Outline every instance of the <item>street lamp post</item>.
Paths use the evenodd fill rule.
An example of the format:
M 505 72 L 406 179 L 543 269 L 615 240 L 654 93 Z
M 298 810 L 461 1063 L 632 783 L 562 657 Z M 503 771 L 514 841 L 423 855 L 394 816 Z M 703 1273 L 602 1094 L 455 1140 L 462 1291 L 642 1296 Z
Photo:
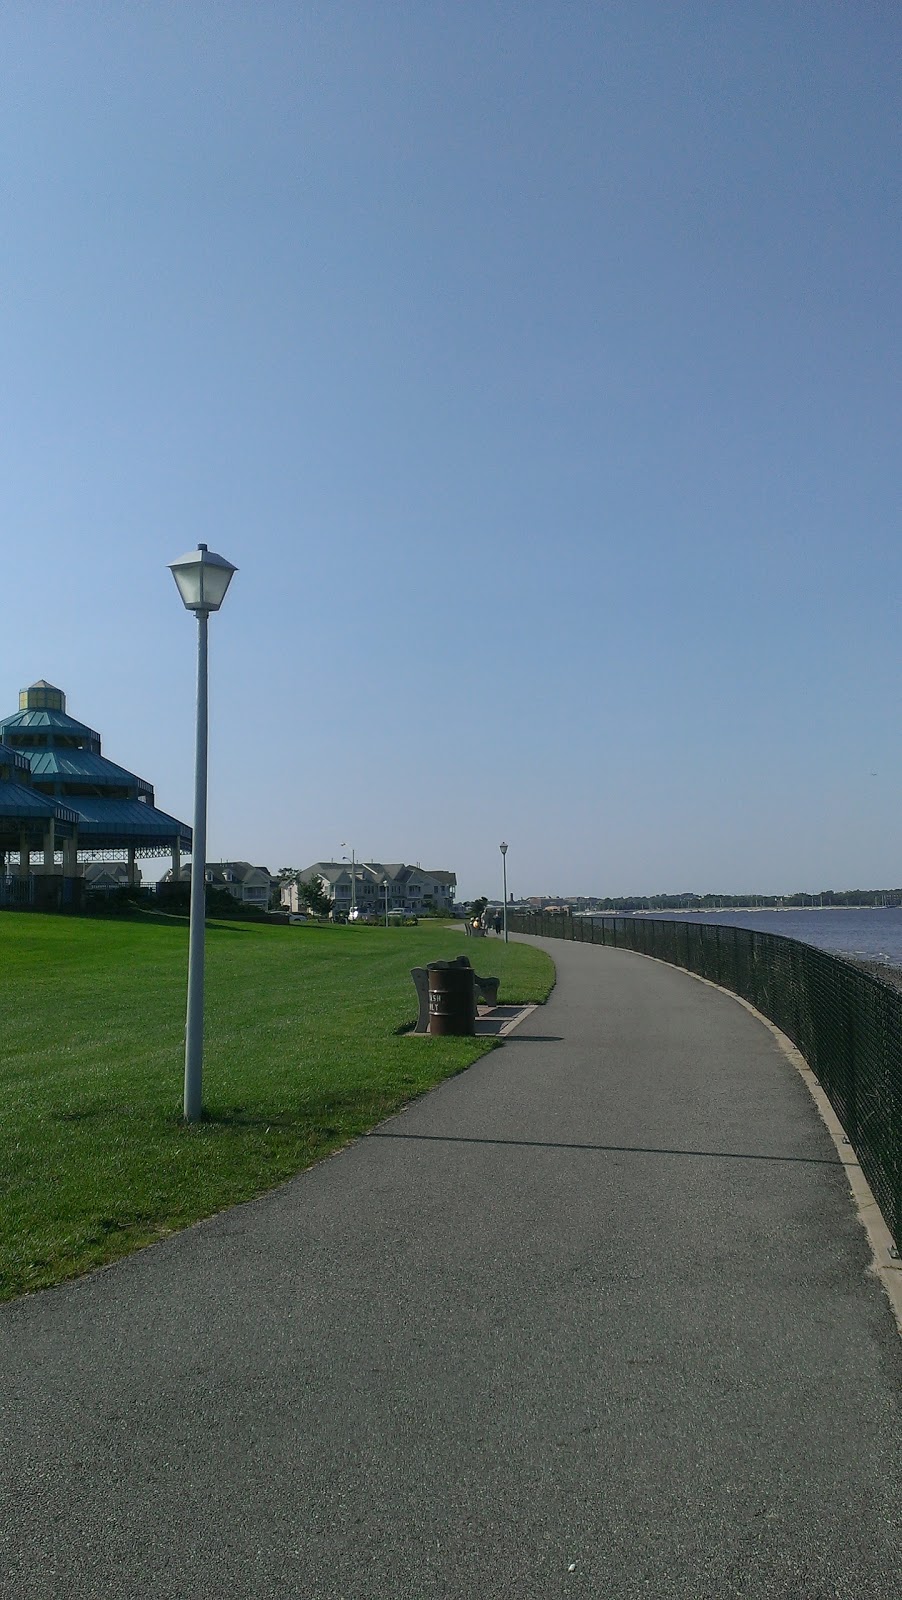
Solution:
M 206 844 L 208 709 L 207 623 L 210 612 L 219 610 L 236 567 L 201 543 L 198 548 L 169 565 L 185 607 L 197 615 L 198 631 L 194 808 L 190 894 L 188 978 L 184 1092 L 184 1115 L 187 1122 L 198 1121 L 202 1113 Z
M 385 926 L 387 930 L 389 926 L 389 897 L 390 881 L 387 876 L 382 879 L 382 884 L 385 894 Z
M 509 942 L 508 929 L 508 904 L 507 889 L 506 866 L 506 857 L 508 846 L 506 842 L 500 843 L 500 849 L 502 856 L 503 880 L 503 932 L 504 942 Z
M 356 921 L 356 874 L 355 853 L 352 847 L 351 852 L 351 904 L 349 916 L 349 921 Z M 348 848 L 346 842 L 342 842 L 342 848 Z

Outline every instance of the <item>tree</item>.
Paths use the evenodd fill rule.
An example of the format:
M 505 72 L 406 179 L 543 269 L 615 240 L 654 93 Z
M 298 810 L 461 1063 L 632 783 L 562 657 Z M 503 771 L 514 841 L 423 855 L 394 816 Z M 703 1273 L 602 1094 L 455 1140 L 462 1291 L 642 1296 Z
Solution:
M 324 887 L 321 879 L 315 876 L 307 881 L 298 881 L 298 892 L 299 898 L 314 915 L 327 917 L 332 908 L 333 901 Z

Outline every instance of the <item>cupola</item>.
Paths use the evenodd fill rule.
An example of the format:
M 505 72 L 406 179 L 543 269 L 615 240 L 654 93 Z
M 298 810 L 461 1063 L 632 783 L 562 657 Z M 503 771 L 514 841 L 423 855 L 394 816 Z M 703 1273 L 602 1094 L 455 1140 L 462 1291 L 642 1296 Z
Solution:
M 47 710 L 65 712 L 66 698 L 62 691 L 44 680 L 40 680 L 19 692 L 19 711 L 38 710 Z

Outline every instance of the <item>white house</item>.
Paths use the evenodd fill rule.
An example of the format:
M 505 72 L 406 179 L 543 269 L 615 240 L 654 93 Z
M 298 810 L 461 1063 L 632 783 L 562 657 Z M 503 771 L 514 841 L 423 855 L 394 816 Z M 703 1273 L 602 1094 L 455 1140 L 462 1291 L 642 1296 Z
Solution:
M 256 867 L 247 862 L 207 862 L 205 876 L 208 885 L 228 892 L 238 902 L 264 910 L 268 909 L 274 885 L 274 881 L 266 867 Z M 191 865 L 187 864 L 180 870 L 179 881 L 189 883 L 191 879 Z M 165 874 L 164 881 L 171 882 L 173 877 L 171 872 Z
M 424 869 L 399 863 L 357 862 L 352 866 L 349 862 L 318 861 L 298 874 L 303 883 L 317 877 L 323 888 L 333 900 L 336 913 L 347 915 L 353 903 L 363 912 L 382 913 L 387 909 L 421 913 L 432 909 L 449 914 L 453 911 L 456 882 L 455 873 L 442 869 Z M 287 883 L 282 886 L 281 901 L 283 906 L 295 912 L 303 907 L 296 883 Z

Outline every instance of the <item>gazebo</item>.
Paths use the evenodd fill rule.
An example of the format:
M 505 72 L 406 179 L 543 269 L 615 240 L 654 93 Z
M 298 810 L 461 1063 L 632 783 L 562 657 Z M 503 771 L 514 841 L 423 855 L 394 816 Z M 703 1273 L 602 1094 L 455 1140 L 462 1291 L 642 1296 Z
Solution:
M 68 882 L 74 878 L 74 851 L 78 819 L 74 809 L 33 790 L 30 767 L 27 758 L 16 750 L 0 743 L 0 875 L 4 875 L 8 856 L 17 852 L 19 863 L 19 883 L 13 887 L 16 891 L 4 897 L 14 901 L 29 900 L 31 851 L 51 849 L 54 853 L 58 840 L 62 847 L 64 871 L 69 864 Z
M 10 854 L 17 855 L 19 876 L 29 875 L 33 849 L 42 850 L 42 874 L 62 872 L 63 877 L 76 877 L 78 863 L 101 858 L 127 860 L 129 883 L 136 882 L 136 858 L 171 856 L 174 879 L 178 877 L 182 854 L 191 851 L 191 828 L 154 806 L 154 788 L 145 780 L 102 756 L 100 734 L 67 715 L 65 693 L 42 679 L 21 692 L 18 713 L 0 720 L 0 748 L 7 758 L 0 762 L 0 868 L 8 867 Z M 58 848 L 62 862 L 57 868 Z

